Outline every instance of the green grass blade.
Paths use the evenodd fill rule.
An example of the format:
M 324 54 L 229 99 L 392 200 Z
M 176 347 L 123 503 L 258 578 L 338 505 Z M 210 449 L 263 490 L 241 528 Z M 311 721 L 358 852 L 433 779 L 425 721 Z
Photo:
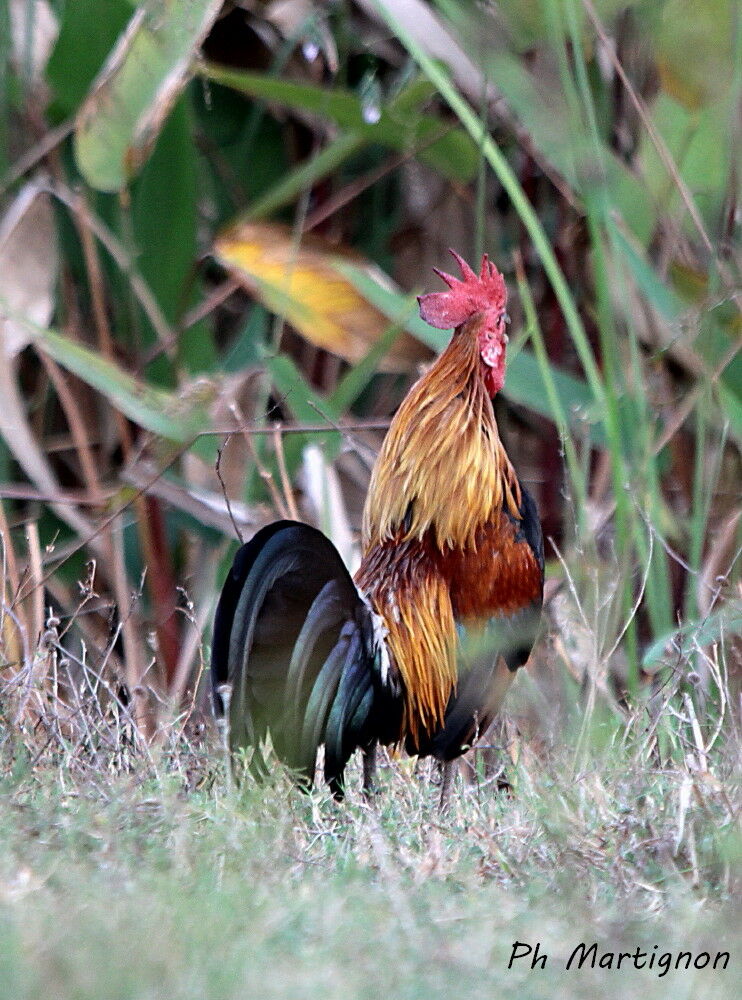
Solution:
M 334 122 L 341 128 L 363 137 L 364 141 L 390 147 L 404 153 L 419 150 L 419 158 L 450 179 L 466 182 L 477 176 L 478 150 L 462 129 L 449 129 L 444 122 L 430 115 L 421 114 L 414 108 L 410 108 L 406 96 L 397 105 L 394 101 L 379 109 L 380 117 L 375 122 L 368 119 L 362 100 L 352 92 L 336 88 L 331 90 L 310 84 L 302 84 L 265 75 L 229 69 L 210 64 L 201 69 L 202 74 L 214 82 L 231 87 L 254 98 L 271 101 L 293 108 L 319 115 Z
M 79 169 L 90 185 L 102 191 L 118 191 L 126 185 L 147 157 L 163 123 L 189 78 L 192 58 L 222 6 L 220 0 L 172 0 L 166 5 L 151 0 L 138 8 L 100 73 L 78 114 L 75 138 L 75 152 Z
M 188 442 L 209 426 L 208 414 L 200 402 L 189 402 L 136 378 L 99 354 L 72 340 L 55 330 L 42 328 L 19 314 L 13 313 L 0 299 L 0 307 L 29 330 L 34 342 L 60 365 L 99 392 L 117 409 L 143 428 L 172 441 Z

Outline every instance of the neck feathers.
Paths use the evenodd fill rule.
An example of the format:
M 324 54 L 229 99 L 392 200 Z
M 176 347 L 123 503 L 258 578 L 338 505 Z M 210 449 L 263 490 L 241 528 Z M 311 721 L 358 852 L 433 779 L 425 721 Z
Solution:
M 477 529 L 503 507 L 519 517 L 520 491 L 517 477 L 501 443 L 491 400 L 486 389 L 475 331 L 466 324 L 455 332 L 452 341 L 428 372 L 412 387 L 392 422 L 375 465 L 364 511 L 364 550 L 388 540 L 422 539 L 429 531 L 440 550 L 473 547 Z

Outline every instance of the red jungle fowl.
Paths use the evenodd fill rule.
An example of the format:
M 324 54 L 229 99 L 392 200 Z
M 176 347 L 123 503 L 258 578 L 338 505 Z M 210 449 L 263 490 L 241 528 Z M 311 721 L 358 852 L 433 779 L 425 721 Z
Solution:
M 363 557 L 354 582 L 332 543 L 317 529 L 294 521 L 279 521 L 261 530 L 238 551 L 222 592 L 215 618 L 211 672 L 217 716 L 228 715 L 231 750 L 253 747 L 253 770 L 263 767 L 258 746 L 269 731 L 276 754 L 306 782 L 313 781 L 317 751 L 324 744 L 324 775 L 335 795 L 342 796 L 344 768 L 357 747 L 364 752 L 364 788 L 370 788 L 376 743 L 403 745 L 409 754 L 432 755 L 446 764 L 462 754 L 483 733 L 499 710 L 517 668 L 527 660 L 539 623 L 543 588 L 543 537 L 534 501 L 519 480 L 500 439 L 491 400 L 504 384 L 507 337 L 506 290 L 502 275 L 484 255 L 479 276 L 452 250 L 463 279 L 437 271 L 449 290 L 420 296 L 420 316 L 435 328 L 455 328 L 449 346 L 410 391 L 394 417 L 374 467 L 363 517 Z

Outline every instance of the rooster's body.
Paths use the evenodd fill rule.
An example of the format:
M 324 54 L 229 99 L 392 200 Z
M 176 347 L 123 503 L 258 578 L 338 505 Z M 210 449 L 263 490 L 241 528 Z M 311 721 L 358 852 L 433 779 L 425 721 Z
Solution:
M 219 602 L 214 629 L 212 672 L 217 712 L 229 711 L 231 748 L 257 746 L 269 731 L 278 756 L 311 782 L 319 745 L 325 745 L 325 775 L 334 791 L 341 792 L 344 767 L 357 747 L 369 753 L 376 744 L 403 744 L 409 752 L 451 761 L 484 732 L 499 709 L 515 670 L 527 660 L 539 619 L 543 586 L 543 554 L 541 530 L 534 502 L 517 477 L 500 440 L 491 398 L 503 386 L 505 357 L 505 288 L 501 276 L 485 257 L 479 277 L 457 256 L 465 280 L 442 276 L 451 290 L 421 297 L 421 315 L 435 327 L 456 327 L 451 343 L 405 398 L 393 421 L 375 465 L 364 513 L 362 563 L 353 582 L 333 545 L 317 530 L 289 520 L 268 526 L 239 550 Z

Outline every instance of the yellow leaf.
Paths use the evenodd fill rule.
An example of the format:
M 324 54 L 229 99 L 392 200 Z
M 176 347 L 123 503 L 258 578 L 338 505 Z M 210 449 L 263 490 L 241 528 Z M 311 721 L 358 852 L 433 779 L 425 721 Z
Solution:
M 305 236 L 299 245 L 288 227 L 273 223 L 245 222 L 231 227 L 217 239 L 214 252 L 216 258 L 253 294 L 271 311 L 284 318 L 306 340 L 352 363 L 359 362 L 380 339 L 389 326 L 389 320 L 375 307 L 334 267 L 333 260 L 343 259 L 365 268 L 379 281 L 380 271 L 357 255 L 339 248 L 316 236 Z M 429 350 L 403 330 L 379 365 L 383 371 L 402 371 L 431 356 Z

